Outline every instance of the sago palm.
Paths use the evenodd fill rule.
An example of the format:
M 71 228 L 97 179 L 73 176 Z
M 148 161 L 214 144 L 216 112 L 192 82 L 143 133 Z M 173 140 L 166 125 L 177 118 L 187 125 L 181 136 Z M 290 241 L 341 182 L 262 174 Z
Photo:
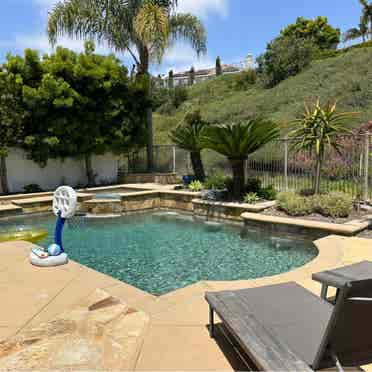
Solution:
M 203 146 L 227 157 L 231 165 L 233 176 L 233 194 L 236 199 L 240 199 L 244 192 L 245 181 L 244 162 L 250 154 L 254 153 L 263 146 L 279 137 L 279 128 L 274 122 L 263 119 L 252 119 L 248 121 L 216 126 L 211 126 L 205 129 L 202 139 Z
M 180 125 L 175 129 L 171 131 L 170 138 L 177 146 L 190 152 L 190 157 L 193 169 L 195 175 L 199 181 L 204 181 L 205 177 L 205 173 L 203 163 L 202 164 L 201 152 L 203 148 L 201 141 L 203 130 L 207 127 L 208 123 L 201 118 L 200 111 L 196 111 L 186 115 L 184 123 Z
M 183 39 L 189 42 L 198 55 L 206 52 L 206 32 L 200 20 L 192 14 L 176 13 L 177 0 L 61 0 L 53 8 L 49 14 L 48 25 L 48 33 L 50 41 L 53 45 L 57 42 L 58 37 L 64 35 L 79 39 L 91 39 L 108 44 L 114 50 L 120 52 L 128 52 L 134 60 L 139 76 L 149 75 L 149 66 L 152 61 L 160 63 L 166 51 L 176 40 Z M 154 166 L 153 159 L 153 140 L 152 109 L 148 107 L 147 112 L 148 143 L 147 150 L 149 172 L 153 170 Z M 150 95 L 151 84 L 147 84 Z
M 355 112 L 346 112 L 338 113 L 336 103 L 327 105 L 322 107 L 319 100 L 311 107 L 305 106 L 305 110 L 301 117 L 289 123 L 294 128 L 288 133 L 293 142 L 293 150 L 298 151 L 304 150 L 315 154 L 314 183 L 313 187 L 315 195 L 320 192 L 320 186 L 321 174 L 326 148 L 329 147 L 334 149 L 340 153 L 341 147 L 339 137 L 340 135 L 350 133 L 350 131 L 347 125 L 347 121 L 359 114 Z

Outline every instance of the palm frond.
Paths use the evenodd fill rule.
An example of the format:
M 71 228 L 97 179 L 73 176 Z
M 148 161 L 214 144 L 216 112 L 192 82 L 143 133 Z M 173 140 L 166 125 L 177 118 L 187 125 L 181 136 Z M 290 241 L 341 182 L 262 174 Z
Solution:
M 169 20 L 170 34 L 171 41 L 184 40 L 190 43 L 193 49 L 196 51 L 198 55 L 206 53 L 206 41 L 207 37 L 205 28 L 201 22 L 195 15 L 189 14 L 178 13 L 171 16 Z
M 209 127 L 204 131 L 201 142 L 203 146 L 219 153 L 231 159 L 246 159 L 248 155 L 252 154 L 266 144 L 279 137 L 279 129 L 277 125 L 271 121 L 260 119 L 254 119 L 249 121 Z
M 140 9 L 134 20 L 134 29 L 137 36 L 144 45 L 147 45 L 151 57 L 156 59 L 160 63 L 168 44 L 169 38 L 169 20 L 167 10 L 167 8 L 161 7 L 153 3 L 149 2 Z

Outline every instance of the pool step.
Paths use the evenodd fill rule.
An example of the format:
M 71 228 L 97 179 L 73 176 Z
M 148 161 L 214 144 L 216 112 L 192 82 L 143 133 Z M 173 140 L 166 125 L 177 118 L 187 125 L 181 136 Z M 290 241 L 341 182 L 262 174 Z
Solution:
M 53 196 L 45 196 L 43 197 L 39 197 L 24 199 L 14 200 L 13 203 L 18 206 L 22 208 L 24 213 L 29 213 L 44 212 L 51 211 L 52 209 Z
M 10 203 L 6 203 L 8 204 L 1 204 L 0 207 L 0 217 L 14 216 L 22 214 L 23 210 L 23 208 L 14 204 Z

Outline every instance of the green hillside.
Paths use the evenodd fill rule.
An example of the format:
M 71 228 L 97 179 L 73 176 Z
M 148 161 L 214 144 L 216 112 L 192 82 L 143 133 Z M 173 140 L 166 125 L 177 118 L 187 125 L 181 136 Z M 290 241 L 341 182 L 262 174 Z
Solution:
M 265 89 L 258 83 L 242 90 L 237 87 L 238 75 L 228 75 L 188 88 L 188 100 L 176 111 L 170 115 L 162 115 L 155 112 L 155 143 L 160 144 L 169 144 L 168 132 L 181 121 L 187 111 L 199 108 L 204 116 L 213 123 L 220 123 L 242 119 L 254 115 L 263 115 L 278 121 L 284 126 L 290 120 L 302 111 L 304 102 L 314 101 L 318 96 L 323 102 L 337 100 L 339 109 L 349 111 L 360 111 L 361 115 L 354 124 L 360 123 L 372 120 L 372 48 L 361 48 L 352 50 L 336 57 L 314 61 L 311 66 L 297 76 L 288 79 L 272 89 Z

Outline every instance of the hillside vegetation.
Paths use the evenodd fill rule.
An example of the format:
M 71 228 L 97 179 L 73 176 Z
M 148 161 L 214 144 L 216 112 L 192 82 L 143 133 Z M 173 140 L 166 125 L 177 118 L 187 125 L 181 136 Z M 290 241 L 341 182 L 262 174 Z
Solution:
M 213 123 L 223 123 L 247 118 L 253 115 L 261 115 L 279 121 L 284 129 L 286 124 L 303 110 L 303 102 L 311 102 L 319 97 L 324 102 L 337 100 L 339 109 L 346 111 L 359 111 L 362 115 L 350 124 L 354 125 L 372 120 L 372 48 L 359 48 L 335 57 L 315 61 L 304 71 L 299 74 L 284 81 L 272 89 L 264 89 L 259 82 L 253 85 L 242 87 L 239 83 L 242 79 L 241 74 L 221 76 L 211 81 L 192 86 L 188 90 L 188 99 L 180 108 L 169 115 L 155 114 L 155 144 L 170 144 L 169 131 L 182 121 L 184 116 L 188 111 L 200 108 L 201 112 L 206 119 Z

